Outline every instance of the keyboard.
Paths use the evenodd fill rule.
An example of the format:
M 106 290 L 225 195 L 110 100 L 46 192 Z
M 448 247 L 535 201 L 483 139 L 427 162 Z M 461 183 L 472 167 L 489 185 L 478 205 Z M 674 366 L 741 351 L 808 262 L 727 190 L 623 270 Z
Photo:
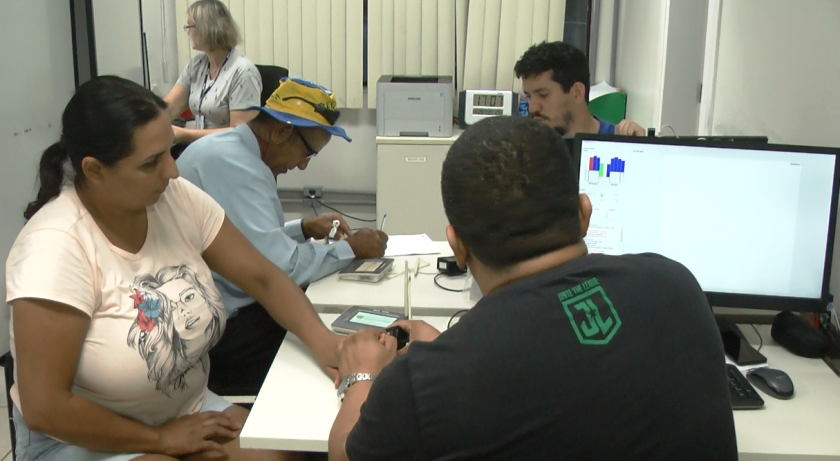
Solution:
M 731 405 L 734 410 L 761 409 L 764 405 L 764 401 L 747 379 L 734 364 L 726 364 L 727 374 L 729 384 Z

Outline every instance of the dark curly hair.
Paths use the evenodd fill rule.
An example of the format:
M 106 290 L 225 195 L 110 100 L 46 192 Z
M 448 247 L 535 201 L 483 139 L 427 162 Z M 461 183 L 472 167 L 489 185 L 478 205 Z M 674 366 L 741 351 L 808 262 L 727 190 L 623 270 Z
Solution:
M 563 42 L 544 42 L 530 47 L 516 63 L 514 68 L 517 78 L 526 78 L 552 70 L 552 80 L 558 83 L 567 94 L 575 82 L 581 82 L 585 88 L 585 101 L 589 103 L 590 82 L 589 63 L 586 54 L 578 48 Z
M 441 188 L 444 210 L 451 225 L 472 253 L 484 264 L 495 269 L 502 269 L 581 241 L 577 176 L 565 143 L 560 135 L 547 125 L 530 118 L 499 116 L 485 119 L 469 127 L 451 146 L 442 167 Z

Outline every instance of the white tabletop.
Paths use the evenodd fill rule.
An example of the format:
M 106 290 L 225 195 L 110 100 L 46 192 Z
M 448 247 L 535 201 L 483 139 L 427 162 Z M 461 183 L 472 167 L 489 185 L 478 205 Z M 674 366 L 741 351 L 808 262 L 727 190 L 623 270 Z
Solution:
M 339 279 L 337 274 L 333 274 L 309 285 L 306 294 L 317 311 L 323 313 L 340 313 L 352 306 L 364 306 L 378 308 L 400 313 L 404 312 L 404 280 L 402 275 L 376 283 L 353 282 Z M 448 292 L 435 286 L 433 281 L 438 257 L 451 256 L 453 253 L 447 242 L 435 242 L 441 251 L 441 254 L 396 257 L 392 274 L 398 274 L 404 271 L 405 264 L 407 260 L 412 276 L 418 258 L 423 263 L 428 263 L 413 280 L 411 286 L 411 296 L 412 314 L 416 316 L 450 316 L 458 311 L 471 308 L 476 302 L 470 300 L 469 291 L 458 293 Z M 465 277 L 442 277 L 439 281 L 443 286 L 458 289 L 463 287 Z
M 240 435 L 240 446 L 244 448 L 323 452 L 328 451 L 328 435 L 340 406 L 334 384 L 320 368 L 312 355 L 297 337 L 288 333 L 265 380 L 251 412 Z M 448 318 L 440 317 L 419 318 L 444 331 Z M 338 314 L 319 314 L 328 327 L 336 318 Z
M 760 330 L 765 343 L 760 352 L 767 357 L 769 366 L 786 372 L 794 383 L 795 395 L 789 400 L 778 400 L 759 391 L 765 403 L 765 409 L 751 411 L 745 410 L 734 412 L 740 461 L 767 460 L 769 456 L 775 455 L 774 459 L 801 459 L 840 460 L 840 378 L 832 372 L 822 359 L 808 359 L 796 356 L 786 350 L 771 338 L 769 326 L 761 326 Z M 751 328 L 741 327 L 742 330 L 753 345 L 759 345 Z
M 739 460 L 840 460 L 840 380 L 821 360 L 797 358 L 772 341 L 766 328 L 763 333 L 765 344 L 761 351 L 768 359 L 770 366 L 783 370 L 789 374 L 795 386 L 795 396 L 790 400 L 777 400 L 762 393 L 766 406 L 762 410 L 734 412 L 739 455 Z M 240 436 L 240 445 L 245 448 L 253 448 L 327 452 L 329 431 L 340 406 L 333 384 L 320 369 L 311 354 L 294 335 L 288 334 L 278 353 Z M 447 317 L 422 318 L 442 331 L 446 328 Z M 334 314 L 320 314 L 328 326 L 338 316 Z

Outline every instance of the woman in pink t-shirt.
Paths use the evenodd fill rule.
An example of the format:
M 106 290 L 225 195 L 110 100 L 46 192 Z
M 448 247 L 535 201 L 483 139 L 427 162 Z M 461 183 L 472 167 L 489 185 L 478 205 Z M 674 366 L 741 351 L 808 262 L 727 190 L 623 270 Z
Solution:
M 141 86 L 117 77 L 98 77 L 81 86 L 63 111 L 61 140 L 44 151 L 40 164 L 40 191 L 24 213 L 28 221 L 11 249 L 6 266 L 7 301 L 12 305 L 11 348 L 16 365 L 16 383 L 12 390 L 18 459 L 93 461 L 203 459 L 224 453 L 231 460 L 292 460 L 299 454 L 239 449 L 238 434 L 249 412 L 231 404 L 206 389 L 210 365 L 208 350 L 220 340 L 226 321 L 225 308 L 212 280 L 211 270 L 233 281 L 261 303 L 282 326 L 301 338 L 333 379 L 339 338 L 325 327 L 298 286 L 256 250 L 227 220 L 221 207 L 202 191 L 181 178 L 169 151 L 174 137 L 164 101 Z

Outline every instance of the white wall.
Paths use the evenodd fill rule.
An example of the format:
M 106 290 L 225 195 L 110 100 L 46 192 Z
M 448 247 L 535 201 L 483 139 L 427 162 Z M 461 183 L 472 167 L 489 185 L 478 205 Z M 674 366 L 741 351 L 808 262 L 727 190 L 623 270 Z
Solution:
M 175 0 L 142 0 L 143 26 L 146 33 L 149 61 L 149 74 L 151 81 L 151 87 L 154 92 L 162 97 L 169 93 L 183 69 L 179 69 L 176 43 L 175 38 L 178 33 L 186 34 L 181 28 L 184 24 L 177 24 L 175 20 Z
M 840 146 L 840 103 L 840 50 L 836 45 L 840 40 L 840 2 L 832 0 L 722 0 L 715 94 L 711 121 L 713 134 L 750 134 L 767 135 L 772 142 L 829 146 Z
M 618 46 L 616 52 L 615 85 L 625 91 L 628 97 L 626 118 L 633 120 L 646 128 L 659 126 L 659 121 L 664 53 L 666 6 L 667 0 L 619 0 Z
M 597 44 L 595 66 L 595 71 L 590 80 L 593 85 L 603 81 L 615 86 L 611 78 L 613 61 L 613 51 L 614 33 L 613 26 L 618 0 L 600 0 L 599 14 L 598 18 L 593 18 L 593 21 L 598 21 L 597 32 Z M 594 25 L 591 30 L 595 30 Z
M 376 113 L 374 109 L 342 109 L 338 124 L 344 127 L 353 141 L 349 143 L 338 137 L 334 137 L 330 142 L 310 163 L 305 171 L 296 170 L 278 177 L 278 189 L 301 188 L 310 185 L 320 185 L 326 190 L 339 190 L 374 193 L 376 189 Z
M 668 125 L 679 135 L 696 135 L 700 108 L 697 98 L 698 85 L 702 79 L 704 65 L 706 21 L 708 0 L 617 0 L 619 12 L 618 39 L 616 54 L 615 85 L 627 93 L 627 118 L 663 134 L 672 134 L 670 129 L 661 130 L 661 126 Z M 605 58 L 598 56 L 599 65 Z
M 74 92 L 74 76 L 69 3 L 51 0 L 0 1 L 0 43 L 15 45 L 0 47 L 0 62 L 15 64 L 3 66 L 0 89 L 0 153 L 3 162 L 0 171 L 0 189 L 3 195 L 0 204 L 0 247 L 3 263 L 1 270 L 3 282 L 0 286 L 0 295 L 5 302 L 5 261 L 12 244 L 24 223 L 22 215 L 27 203 L 35 198 L 36 174 L 41 152 L 59 138 L 62 110 Z M 9 347 L 8 305 L 0 301 L 0 353 L 5 353 Z
M 662 128 L 662 134 L 696 135 L 698 127 L 700 103 L 697 97 L 699 85 L 703 77 L 705 45 L 706 22 L 708 7 L 708 0 L 668 0 L 667 5 L 667 34 L 665 44 L 665 56 L 663 65 L 660 119 L 660 127 L 669 126 L 672 130 Z
M 144 81 L 142 62 L 142 41 L 140 23 L 140 4 L 138 0 L 92 0 L 93 9 L 94 35 L 96 47 L 97 75 L 118 75 L 142 85 Z M 58 2 L 63 8 L 65 2 Z M 58 3 L 53 1 L 54 7 Z

